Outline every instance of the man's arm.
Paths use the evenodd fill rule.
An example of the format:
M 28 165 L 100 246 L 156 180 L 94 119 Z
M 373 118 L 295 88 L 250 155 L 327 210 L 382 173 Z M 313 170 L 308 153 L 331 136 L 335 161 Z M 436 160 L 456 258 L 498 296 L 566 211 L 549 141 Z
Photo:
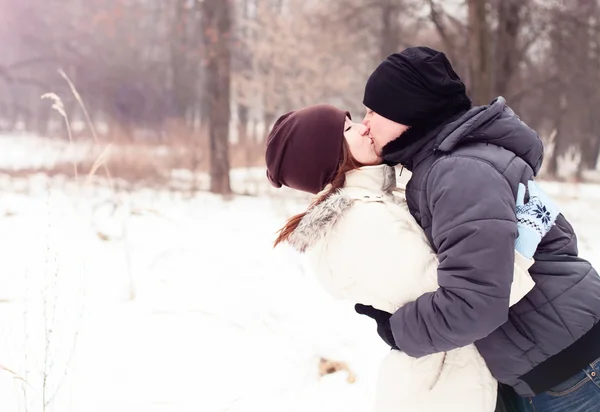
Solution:
M 506 179 L 491 165 L 481 160 L 464 157 L 451 157 L 438 162 L 431 171 L 427 181 L 428 204 L 432 214 L 432 238 L 439 257 L 438 278 L 439 288 L 436 292 L 426 294 L 396 311 L 390 319 L 391 330 L 398 347 L 410 356 L 419 357 L 468 345 L 486 336 L 506 322 L 508 317 L 509 299 L 514 267 L 514 244 L 517 233 L 514 195 Z

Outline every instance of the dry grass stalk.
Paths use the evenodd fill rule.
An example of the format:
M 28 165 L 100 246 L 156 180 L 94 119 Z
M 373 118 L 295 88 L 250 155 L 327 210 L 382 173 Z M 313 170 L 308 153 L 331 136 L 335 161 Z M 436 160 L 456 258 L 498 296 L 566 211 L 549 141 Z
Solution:
M 98 168 L 102 166 L 107 171 L 107 175 L 112 188 L 114 188 L 112 183 L 112 179 L 108 170 L 109 170 L 106 164 L 108 158 L 109 152 L 112 146 L 113 145 L 109 144 L 105 148 L 100 155 L 93 164 L 91 168 L 87 178 L 87 182 L 90 183 L 91 179 L 94 175 Z
M 48 99 L 53 101 L 52 108 L 58 112 L 63 118 L 66 126 L 70 144 L 74 143 L 73 142 L 73 138 L 71 126 L 70 121 L 67 114 L 62 101 L 59 96 L 54 93 L 46 93 L 41 96 L 41 99 Z M 78 181 L 78 174 L 77 161 L 74 160 L 73 163 L 74 172 L 76 181 Z
M 54 296 L 51 317 L 49 320 L 47 296 L 49 291 L 49 285 L 46 285 L 44 293 L 44 316 L 45 342 L 44 364 L 42 388 L 42 410 L 44 411 L 51 405 L 62 386 L 68 372 L 73 357 L 79 334 L 79 327 L 76 328 L 70 353 L 62 375 L 59 380 L 58 384 L 53 393 L 49 395 L 48 380 L 49 376 L 54 366 L 54 359 L 49 359 L 56 311 L 57 296 Z M 47 93 L 41 96 L 42 99 L 49 99 L 53 101 L 52 108 L 60 114 L 65 122 L 68 134 L 70 144 L 73 145 L 73 137 L 71 123 L 62 101 L 60 97 L 54 93 Z M 84 113 L 89 128 L 96 144 L 100 144 L 97 134 L 88 112 L 82 99 L 76 88 L 64 71 L 59 70 L 59 74 L 63 77 L 68 84 L 74 96 Z M 92 165 L 87 177 L 86 183 L 90 182 L 92 177 L 100 167 L 104 168 L 111 188 L 114 189 L 113 181 L 109 170 L 106 163 L 111 145 L 108 145 Z M 73 165 L 75 176 L 75 180 L 79 184 L 77 161 L 73 161 Z M 53 284 L 55 288 L 58 276 L 58 270 L 54 270 Z M 27 411 L 27 391 L 24 390 L 25 402 L 25 407 Z M 83 312 L 81 311 L 78 324 L 80 324 Z M 50 194 L 50 186 L 48 190 Z
M 2 365 L 0 365 L 0 371 L 3 371 L 8 373 L 12 375 L 13 377 L 14 378 L 23 382 L 28 385 L 30 385 L 29 384 L 26 379 L 25 379 L 12 370 Z
M 86 122 L 89 128 L 93 138 L 96 144 L 100 144 L 96 130 L 88 111 L 79 93 L 73 83 L 65 72 L 61 69 L 59 69 L 58 72 L 65 80 L 69 86 L 76 100 L 80 106 L 83 112 L 86 119 Z M 105 172 L 110 185 L 114 189 L 113 181 L 109 170 L 105 162 L 103 162 L 102 166 Z M 95 171 L 94 169 L 93 172 L 91 170 L 88 176 L 88 181 Z M 107 149 L 105 149 L 104 154 Z

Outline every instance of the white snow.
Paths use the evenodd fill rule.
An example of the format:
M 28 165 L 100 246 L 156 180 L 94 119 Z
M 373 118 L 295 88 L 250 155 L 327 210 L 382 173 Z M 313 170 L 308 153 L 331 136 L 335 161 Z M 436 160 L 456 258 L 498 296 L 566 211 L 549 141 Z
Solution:
M 334 301 L 322 291 L 302 258 L 288 247 L 272 248 L 275 232 L 287 218 L 305 208 L 307 198 L 268 195 L 262 170 L 232 172 L 234 186 L 255 185 L 261 197 L 239 196 L 227 201 L 206 193 L 194 195 L 164 190 L 111 191 L 106 185 L 85 186 L 63 178 L 38 175 L 22 178 L 0 174 L 0 410 L 37 412 L 172 411 L 346 411 L 370 411 L 378 362 L 387 352 L 371 320 L 355 314 L 350 303 Z M 600 198 L 599 185 L 542 182 L 542 187 L 555 197 L 579 234 L 581 255 L 600 265 L 600 217 L 593 206 Z M 348 384 L 345 371 L 319 377 L 318 364 L 320 356 L 346 362 L 357 375 L 357 382 Z M 18 165 L 35 158 L 22 155 L 20 161 L 8 156 L 35 150 L 28 146 L 0 155 L 0 165 Z M 24 385 L 10 370 L 28 382 Z
M 81 161 L 91 154 L 93 154 L 93 146 L 88 142 L 79 142 L 76 144 L 70 144 L 65 140 L 43 138 L 33 135 L 23 133 L 18 135 L 0 135 L 0 169 L 7 170 L 36 169 L 46 169 L 51 168 L 59 163 L 64 162 Z
M 37 175 L 30 178 L 0 177 L 0 250 L 4 250 L 0 278 L 0 364 L 29 382 L 24 396 L 21 381 L 0 370 L 0 411 L 42 411 L 45 369 L 47 400 L 61 387 L 46 410 L 53 411 L 273 411 L 368 410 L 378 360 L 388 351 L 375 334 L 373 323 L 354 314 L 351 304 L 333 301 L 323 293 L 297 254 L 286 247 L 272 250 L 273 235 L 286 218 L 306 205 L 295 199 L 239 197 L 227 202 L 206 193 L 191 197 L 173 192 L 144 190 L 114 193 L 103 187 L 82 187 L 62 179 Z M 319 356 L 347 362 L 357 376 L 357 383 L 347 383 L 345 371 L 319 378 Z M 46 340 L 46 328 L 53 331 Z

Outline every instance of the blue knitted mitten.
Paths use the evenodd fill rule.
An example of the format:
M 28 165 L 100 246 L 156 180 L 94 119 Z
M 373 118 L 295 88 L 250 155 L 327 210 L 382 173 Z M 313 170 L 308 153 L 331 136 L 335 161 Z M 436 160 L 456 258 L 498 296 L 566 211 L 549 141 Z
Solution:
M 518 233 L 518 237 L 515 243 L 515 249 L 525 257 L 531 260 L 541 240 L 548 232 L 554 224 L 557 217 L 560 212 L 558 207 L 534 181 L 530 180 L 528 183 L 529 201 L 525 204 L 525 199 L 526 189 L 524 184 L 519 184 L 518 192 L 516 202 L 516 212 Z

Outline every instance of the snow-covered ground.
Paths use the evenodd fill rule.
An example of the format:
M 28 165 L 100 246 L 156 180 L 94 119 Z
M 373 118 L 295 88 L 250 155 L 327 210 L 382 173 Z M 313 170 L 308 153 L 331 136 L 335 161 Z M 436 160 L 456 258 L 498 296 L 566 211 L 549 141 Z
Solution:
M 99 182 L 91 185 L 40 175 L 18 178 L 0 174 L 0 410 L 4 412 L 187 411 L 370 411 L 377 366 L 388 349 L 381 343 L 370 320 L 355 314 L 350 304 L 332 300 L 320 288 L 302 258 L 285 246 L 272 250 L 273 235 L 286 218 L 305 208 L 306 198 L 281 196 L 239 196 L 227 201 L 204 192 L 193 196 L 179 192 L 144 189 L 114 192 Z M 600 266 L 600 216 L 593 207 L 600 198 L 600 186 L 541 183 L 556 198 L 580 235 L 581 255 Z M 349 384 L 345 371 L 319 377 L 318 366 L 320 357 L 346 362 L 356 375 L 356 382 Z M 253 185 L 260 189 L 265 184 L 261 170 L 233 172 L 234 185 Z M 18 164 L 13 158 L 0 164 Z
M 301 209 L 303 202 L 281 198 L 256 198 L 244 196 L 227 201 L 205 193 L 195 196 L 148 190 L 114 193 L 104 187 L 84 187 L 59 179 L 39 175 L 28 178 L 0 177 L 0 248 L 3 252 L 0 283 L 0 364 L 27 381 L 26 385 L 7 371 L 0 371 L 0 411 L 42 411 L 45 396 L 50 411 L 272 411 L 367 410 L 377 360 L 387 351 L 374 332 L 374 325 L 354 313 L 350 305 L 333 301 L 322 292 L 296 253 L 284 247 L 272 250 L 273 235 L 286 217 Z M 348 383 L 345 372 L 318 377 L 319 357 L 347 362 L 358 377 L 354 384 Z

